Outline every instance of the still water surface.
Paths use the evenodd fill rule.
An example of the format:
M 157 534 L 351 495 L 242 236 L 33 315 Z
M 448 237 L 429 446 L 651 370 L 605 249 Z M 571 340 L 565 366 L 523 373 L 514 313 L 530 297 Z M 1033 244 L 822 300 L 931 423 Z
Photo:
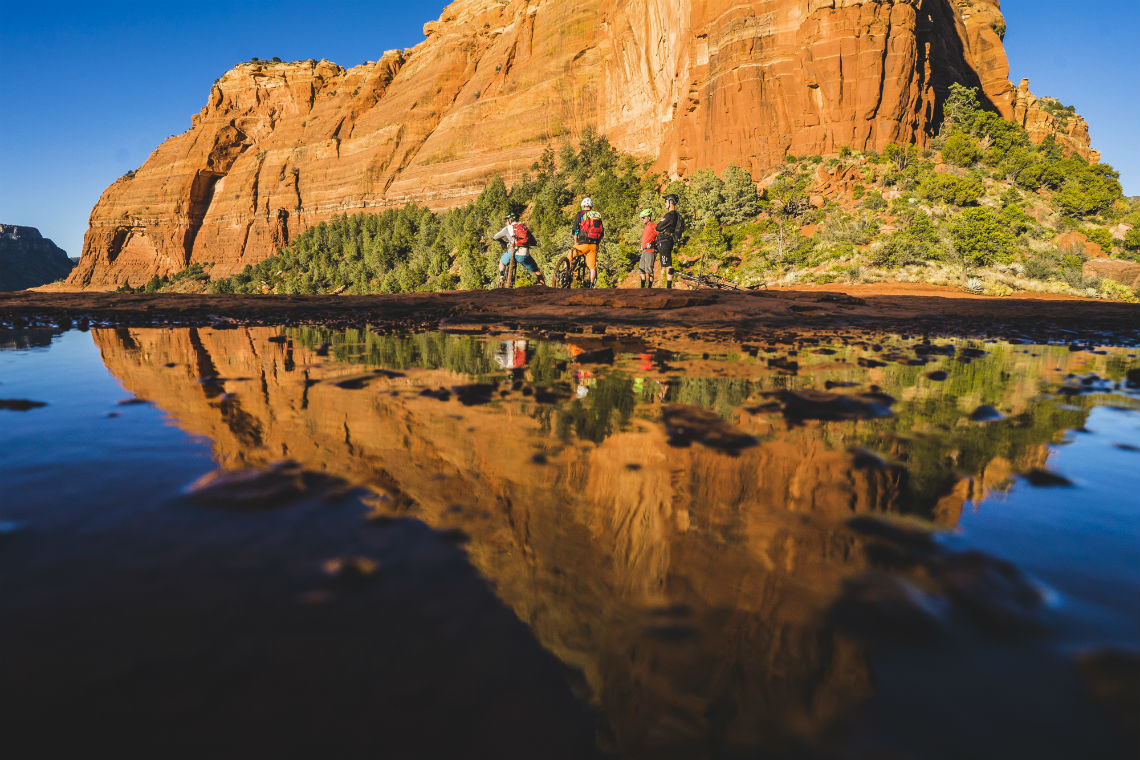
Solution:
M 1125 380 L 1140 364 L 1136 350 L 851 336 L 694 354 L 597 335 L 545 341 L 440 334 L 397 336 L 313 328 L 121 329 L 0 335 L 0 399 L 42 402 L 33 408 L 0 408 L 0 642 L 6 654 L 4 711 L 17 736 L 46 748 L 107 740 L 129 752 L 232 755 L 624 757 L 1125 757 L 1136 735 L 1132 704 L 1140 625 L 1140 392 Z

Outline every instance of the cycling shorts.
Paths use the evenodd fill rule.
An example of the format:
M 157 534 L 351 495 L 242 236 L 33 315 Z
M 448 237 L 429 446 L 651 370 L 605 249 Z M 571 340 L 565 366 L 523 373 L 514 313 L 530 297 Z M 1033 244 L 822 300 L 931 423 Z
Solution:
M 536 262 L 529 254 L 529 249 L 524 247 L 515 249 L 515 259 L 518 264 L 523 266 L 533 273 L 537 273 L 539 269 Z M 511 254 L 509 250 L 504 252 L 500 259 L 500 263 L 504 266 L 509 265 Z
M 663 236 L 657 240 L 657 249 L 659 254 L 662 267 L 667 268 L 672 268 L 673 264 L 672 257 L 674 242 L 671 237 Z
M 579 256 L 585 256 L 587 268 L 592 270 L 597 269 L 597 256 L 598 244 L 579 243 L 574 245 L 570 250 L 570 258 L 573 259 Z

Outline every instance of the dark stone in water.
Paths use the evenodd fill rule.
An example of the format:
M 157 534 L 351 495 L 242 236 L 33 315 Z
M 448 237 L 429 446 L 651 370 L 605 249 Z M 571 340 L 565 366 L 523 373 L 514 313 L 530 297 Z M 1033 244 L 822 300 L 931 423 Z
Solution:
M 612 364 L 614 360 L 614 352 L 612 348 L 604 348 L 585 352 L 576 357 L 575 360 L 579 365 L 590 364 Z
M 424 389 L 418 394 L 423 397 L 433 398 L 437 400 L 445 402 L 450 400 L 452 395 L 450 391 L 442 387 L 437 389 Z
M 800 391 L 780 391 L 775 394 L 784 405 L 784 415 L 791 423 L 807 420 L 838 421 L 877 418 L 892 415 L 890 407 L 896 400 L 885 394 L 871 392 L 862 394 L 848 395 L 809 390 Z
M 883 541 L 903 550 L 920 560 L 928 558 L 938 549 L 931 531 L 919 526 L 871 516 L 859 516 L 849 520 L 847 524 L 849 528 L 866 538 Z
M 978 626 L 996 633 L 1010 633 L 1026 629 L 1036 622 L 1034 616 L 1043 600 L 1040 592 L 1012 564 L 977 551 L 969 551 L 944 556 L 929 565 L 928 569 L 950 598 L 970 615 Z
M 287 336 L 278 335 L 276 336 L 272 336 L 266 339 L 269 342 L 282 344 L 287 342 L 288 340 Z
M 261 511 L 287 507 L 306 499 L 329 500 L 345 496 L 350 490 L 343 481 L 324 474 L 305 470 L 297 462 L 281 461 L 264 468 L 237 470 L 216 470 L 202 476 L 184 489 L 184 499 L 199 506 L 236 511 Z
M 0 410 L 19 411 L 25 411 L 46 406 L 46 402 L 42 402 L 24 399 L 0 399 Z
M 1074 485 L 1072 481 L 1062 475 L 1043 469 L 1033 469 L 1024 475 L 1025 479 L 1032 485 L 1036 487 L 1070 487 Z
M 322 343 L 316 348 L 314 352 L 316 356 L 321 357 L 328 357 L 329 355 L 330 345 L 327 343 Z
M 371 381 L 375 379 L 374 376 L 366 375 L 343 379 L 331 383 L 338 388 L 350 390 L 357 390 L 364 389 Z
M 831 607 L 829 614 L 834 625 L 842 631 L 859 637 L 892 640 L 928 639 L 937 635 L 942 629 L 938 599 L 928 595 L 907 580 L 883 571 L 871 571 L 858 578 L 846 581 L 840 597 Z
M 866 368 L 886 367 L 888 365 L 884 362 L 864 357 L 859 357 L 857 361 L 858 366 Z
M 937 345 L 928 343 L 916 345 L 914 348 L 915 353 L 920 356 L 938 355 L 951 356 L 955 355 L 955 347 L 950 344 Z
M 758 445 L 756 438 L 736 428 L 711 411 L 691 406 L 672 405 L 664 408 L 662 414 L 670 446 L 687 447 L 694 441 L 727 454 L 734 455 L 742 449 Z
M 988 405 L 980 405 L 970 415 L 971 420 L 977 422 L 988 422 L 1003 420 L 1006 416 L 992 406 Z
M 1125 451 L 1134 452 L 1140 452 L 1140 447 L 1131 444 L 1119 443 L 1112 444 L 1117 448 Z
M 1140 388 L 1140 368 L 1133 368 L 1126 371 L 1126 386 L 1130 388 Z
M 827 390 L 830 390 L 834 388 L 839 388 L 854 387 L 860 384 L 850 381 L 837 381 L 827 380 L 824 385 Z
M 931 380 L 938 382 L 944 381 L 948 379 L 948 375 L 945 371 L 939 370 L 926 373 L 926 377 Z
M 531 456 L 531 462 L 537 465 L 544 465 L 548 463 L 548 460 L 545 454 L 541 453 L 537 453 Z
M 546 404 L 553 404 L 569 398 L 570 394 L 567 392 L 541 386 L 538 386 L 533 389 L 534 398 L 536 402 Z
M 472 384 L 453 386 L 451 390 L 462 404 L 468 406 L 485 404 L 490 402 L 496 389 L 495 385 L 487 383 L 476 383 Z
M 144 405 L 152 403 L 148 400 L 138 397 L 132 397 L 117 401 L 117 406 Z

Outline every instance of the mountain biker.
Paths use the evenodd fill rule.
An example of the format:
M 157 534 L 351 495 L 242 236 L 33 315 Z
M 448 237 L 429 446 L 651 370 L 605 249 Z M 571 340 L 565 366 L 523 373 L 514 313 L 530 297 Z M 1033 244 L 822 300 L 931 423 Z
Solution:
M 581 209 L 575 218 L 572 230 L 575 242 L 570 251 L 571 260 L 584 255 L 590 278 L 589 287 L 595 287 L 597 279 L 597 261 L 598 247 L 604 236 L 604 230 L 601 217 L 592 207 L 592 199 L 586 196 L 581 203 Z
M 670 193 L 664 197 L 667 209 L 663 218 L 656 226 L 656 230 L 660 235 L 657 241 L 657 250 L 659 254 L 665 277 L 665 288 L 672 288 L 673 271 L 672 253 L 679 240 L 685 226 L 677 211 L 678 196 Z
M 544 276 L 533 258 L 529 253 L 529 248 L 534 242 L 533 237 L 526 225 L 518 222 L 514 214 L 508 213 L 505 218 L 505 227 L 494 235 L 493 239 L 498 241 L 506 247 L 499 263 L 499 286 L 504 284 L 507 265 L 510 263 L 512 251 L 516 261 L 516 265 L 521 265 L 534 274 L 539 284 L 545 286 Z
M 654 223 L 651 210 L 645 209 L 638 215 L 644 224 L 641 240 L 641 254 L 639 268 L 640 288 L 652 288 L 654 266 L 657 252 L 656 243 L 659 234 Z

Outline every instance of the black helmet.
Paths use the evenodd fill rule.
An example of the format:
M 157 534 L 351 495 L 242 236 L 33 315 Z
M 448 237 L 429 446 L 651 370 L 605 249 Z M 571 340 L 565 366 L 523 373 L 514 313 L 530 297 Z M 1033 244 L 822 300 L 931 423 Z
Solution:
M 664 201 L 673 203 L 675 205 L 679 204 L 679 197 L 675 194 L 670 193 L 664 196 Z

